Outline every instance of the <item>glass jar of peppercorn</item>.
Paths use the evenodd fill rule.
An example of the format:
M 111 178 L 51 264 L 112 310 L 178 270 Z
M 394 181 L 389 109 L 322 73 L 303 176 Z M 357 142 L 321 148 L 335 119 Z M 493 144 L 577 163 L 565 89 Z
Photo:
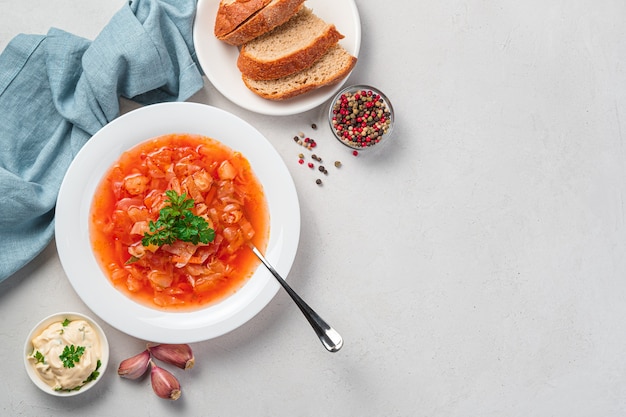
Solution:
M 331 130 L 337 139 L 344 145 L 356 150 L 366 150 L 389 140 L 394 124 L 394 113 L 391 103 L 383 93 L 373 87 L 365 85 L 357 85 L 344 88 L 334 97 L 330 103 L 328 115 Z

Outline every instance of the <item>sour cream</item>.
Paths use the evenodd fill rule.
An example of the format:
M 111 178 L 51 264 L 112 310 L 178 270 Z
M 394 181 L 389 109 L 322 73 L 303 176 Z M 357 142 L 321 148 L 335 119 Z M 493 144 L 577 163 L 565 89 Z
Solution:
M 32 339 L 33 351 L 28 358 L 41 379 L 55 390 L 73 390 L 83 385 L 98 367 L 98 361 L 101 357 L 101 343 L 95 329 L 84 320 L 79 319 L 66 322 L 57 322 L 53 323 Z M 84 351 L 73 367 L 65 367 L 62 359 L 64 348 L 72 346 L 76 349 L 83 347 Z

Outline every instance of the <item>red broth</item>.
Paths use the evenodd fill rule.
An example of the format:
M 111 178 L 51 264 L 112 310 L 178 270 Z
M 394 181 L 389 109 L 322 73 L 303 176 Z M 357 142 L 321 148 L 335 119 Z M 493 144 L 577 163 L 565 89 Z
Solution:
M 102 269 L 115 287 L 133 300 L 152 307 L 170 311 L 187 310 L 206 306 L 221 300 L 238 290 L 253 273 L 260 263 L 246 244 L 248 240 L 264 251 L 269 237 L 269 213 L 263 189 L 244 156 L 215 140 L 202 136 L 186 134 L 170 134 L 146 141 L 122 154 L 105 175 L 96 190 L 90 213 L 90 236 L 94 253 Z M 204 218 L 215 231 L 215 239 L 208 244 L 177 241 L 169 245 L 144 247 L 141 242 L 150 222 L 158 220 L 160 210 L 167 205 L 165 190 L 173 190 L 194 200 L 193 214 Z

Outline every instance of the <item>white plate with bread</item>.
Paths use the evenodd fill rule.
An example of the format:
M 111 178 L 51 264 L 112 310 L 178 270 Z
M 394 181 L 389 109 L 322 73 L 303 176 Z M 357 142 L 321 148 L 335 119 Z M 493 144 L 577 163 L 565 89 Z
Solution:
M 199 63 L 208 79 L 219 92 L 232 102 L 248 110 L 265 115 L 291 115 L 301 113 L 316 107 L 328 100 L 342 87 L 357 61 L 361 39 L 360 17 L 354 0 L 199 0 L 193 31 L 194 42 Z M 295 38 L 293 33 L 307 33 L 314 30 L 324 31 L 324 35 L 306 35 L 320 40 L 294 40 L 294 42 L 305 42 L 307 46 L 298 48 L 284 47 L 285 39 Z M 280 18 L 271 7 L 282 2 L 288 10 Z M 222 19 L 225 10 L 230 13 L 226 19 Z

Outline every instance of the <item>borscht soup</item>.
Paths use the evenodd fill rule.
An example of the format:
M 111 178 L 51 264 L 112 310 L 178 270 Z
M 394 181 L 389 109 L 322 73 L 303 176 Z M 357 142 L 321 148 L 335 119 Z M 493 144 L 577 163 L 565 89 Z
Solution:
M 245 156 L 214 139 L 193 134 L 170 134 L 148 140 L 123 153 L 105 174 L 96 190 L 90 213 L 90 239 L 96 259 L 113 286 L 133 300 L 153 308 L 170 311 L 183 311 L 204 307 L 220 301 L 238 290 L 257 269 L 259 262 L 248 246 L 249 241 L 264 252 L 269 236 L 269 212 L 263 189 Z

